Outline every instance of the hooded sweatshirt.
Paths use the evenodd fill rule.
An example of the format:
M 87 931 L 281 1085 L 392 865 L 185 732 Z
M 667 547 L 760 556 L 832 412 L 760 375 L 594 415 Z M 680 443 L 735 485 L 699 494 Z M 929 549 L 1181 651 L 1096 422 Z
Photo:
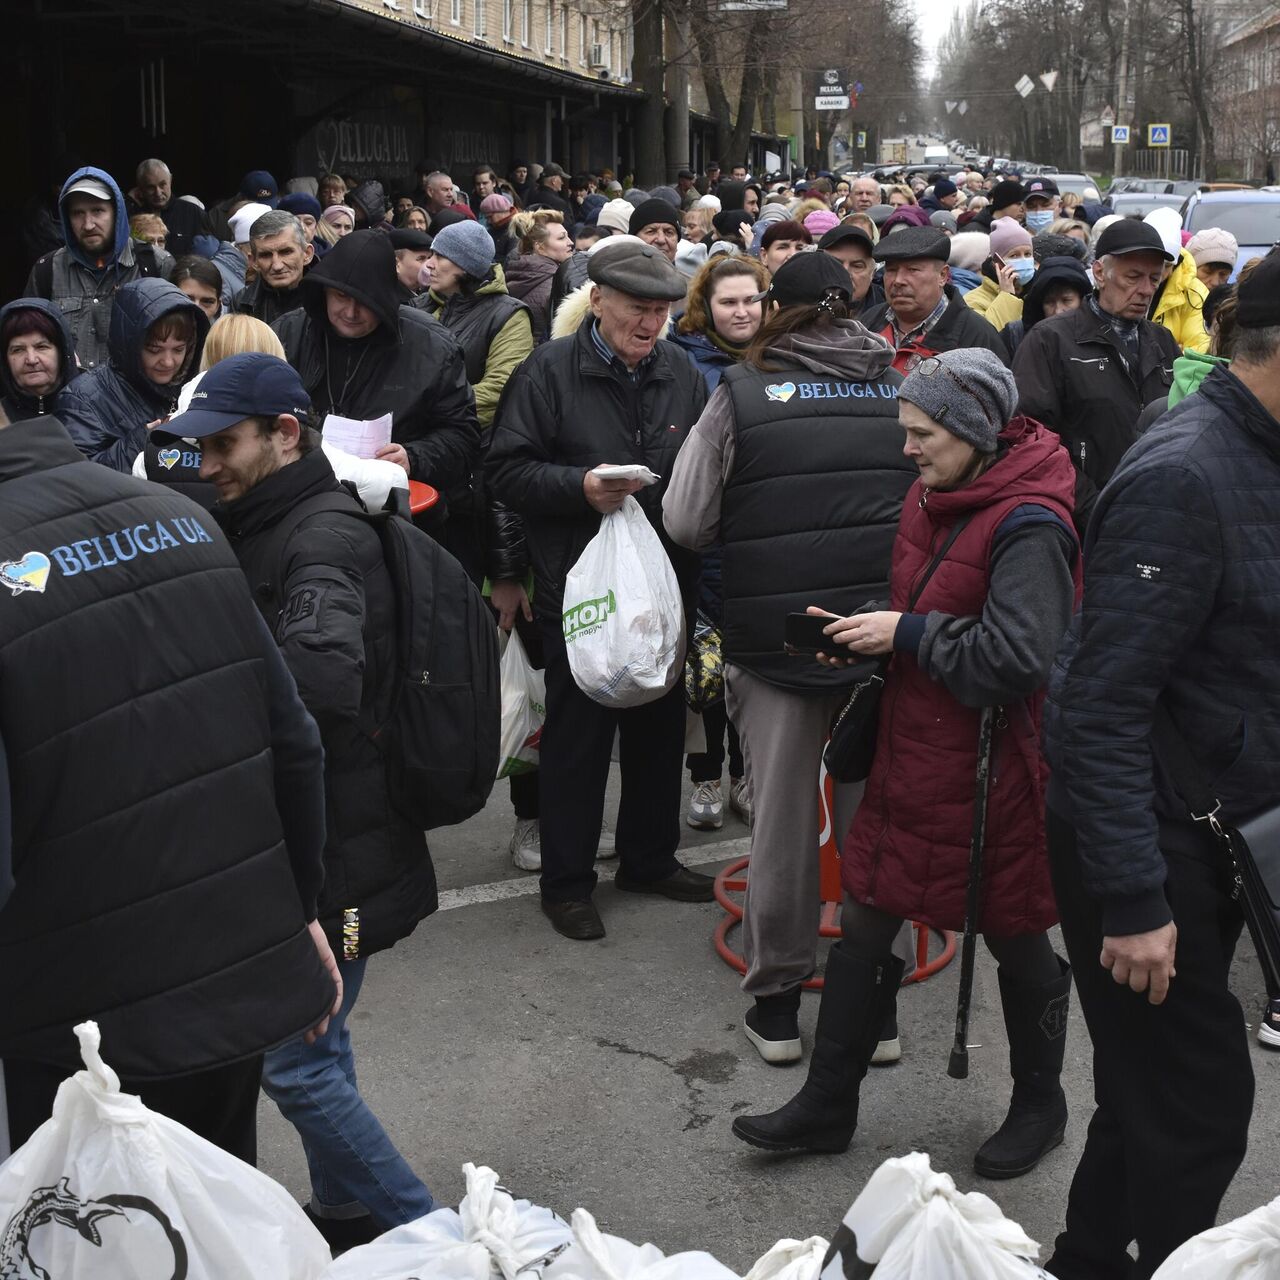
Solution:
M 452 502 L 469 492 L 480 447 L 473 393 L 468 385 L 462 350 L 446 328 L 421 311 L 400 304 L 394 252 L 388 237 L 376 230 L 360 230 L 347 235 L 303 278 L 304 306 L 281 317 L 273 326 L 310 396 L 313 409 L 321 418 L 330 413 L 366 421 L 390 412 L 392 419 L 391 441 L 402 445 L 409 457 L 409 478 L 432 484 Z M 336 288 L 372 310 L 378 325 L 362 339 L 345 339 L 332 328 L 326 314 L 326 287 Z
M 76 170 L 63 185 L 59 198 L 59 213 L 65 245 L 37 261 L 32 268 L 24 293 L 28 296 L 49 298 L 68 318 L 79 363 L 86 369 L 96 368 L 106 360 L 112 310 L 118 289 L 143 276 L 168 277 L 174 260 L 166 251 L 137 245 L 131 241 L 124 197 L 115 181 L 104 171 L 91 166 Z M 104 184 L 112 194 L 115 214 L 113 242 L 101 257 L 89 257 L 73 235 L 67 210 L 70 189 L 86 176 Z
M 34 396 L 20 390 L 12 376 L 7 359 L 0 363 L 0 407 L 11 423 L 52 413 L 56 397 L 80 371 L 76 365 L 71 331 L 64 315 L 58 307 L 43 298 L 19 298 L 0 309 L 0 329 L 12 313 L 25 310 L 39 311 L 50 317 L 55 327 L 55 341 L 59 351 L 59 375 L 54 387 L 48 394 Z
M 57 397 L 55 412 L 86 457 L 126 473 L 147 443 L 147 425 L 172 413 L 184 381 L 198 365 L 209 325 L 205 312 L 176 287 L 162 280 L 142 278 L 123 287 L 118 293 L 112 313 L 108 363 L 73 380 Z M 180 311 L 193 316 L 196 339 L 187 352 L 184 365 L 169 383 L 160 385 L 148 380 L 140 361 L 149 330 L 161 317 Z

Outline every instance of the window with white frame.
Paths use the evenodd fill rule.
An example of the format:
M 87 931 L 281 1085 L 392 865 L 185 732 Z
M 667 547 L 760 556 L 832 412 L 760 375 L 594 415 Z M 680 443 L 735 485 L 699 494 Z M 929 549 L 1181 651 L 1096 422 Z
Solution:
M 512 42 L 513 34 L 513 18 L 514 0 L 503 0 L 502 33 L 502 39 L 508 43 Z
M 544 36 L 544 53 L 548 56 L 554 56 L 554 40 L 555 18 L 554 0 L 547 0 L 545 11 Z
M 530 47 L 531 41 L 531 31 L 533 19 L 532 0 L 522 0 L 521 44 L 525 47 Z
M 451 0 L 451 5 L 450 20 L 452 25 L 458 26 L 462 25 L 464 18 L 464 0 Z
M 578 60 L 581 65 L 586 65 L 588 52 L 587 45 L 587 18 L 585 14 L 579 14 L 578 31 L 579 55 Z
M 413 11 L 415 15 L 426 20 L 430 20 L 430 0 L 413 0 Z
M 487 35 L 487 0 L 474 0 L 474 12 L 473 31 L 478 38 Z
M 569 12 L 567 4 L 562 3 L 560 14 L 560 58 L 562 62 L 567 62 L 569 58 L 570 43 L 569 34 L 570 30 L 569 23 Z

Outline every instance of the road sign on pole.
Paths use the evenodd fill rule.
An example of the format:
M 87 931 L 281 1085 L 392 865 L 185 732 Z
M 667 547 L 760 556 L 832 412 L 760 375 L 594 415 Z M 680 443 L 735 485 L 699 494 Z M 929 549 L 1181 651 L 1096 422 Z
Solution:
M 859 149 L 865 149 L 867 144 L 867 132 L 864 130 L 859 130 L 856 135 L 856 144 Z
M 1024 98 L 1033 92 L 1035 87 L 1034 82 L 1025 73 L 1014 86 L 1017 92 Z
M 815 110 L 829 110 L 844 111 L 850 109 L 850 97 L 845 93 L 834 94 L 821 93 L 815 97 Z
M 1111 129 L 1111 140 L 1114 145 L 1124 145 L 1130 143 L 1130 127 L 1126 125 L 1114 125 Z
M 1148 124 L 1148 146 L 1152 148 L 1162 147 L 1167 149 L 1171 144 L 1171 125 L 1168 123 Z

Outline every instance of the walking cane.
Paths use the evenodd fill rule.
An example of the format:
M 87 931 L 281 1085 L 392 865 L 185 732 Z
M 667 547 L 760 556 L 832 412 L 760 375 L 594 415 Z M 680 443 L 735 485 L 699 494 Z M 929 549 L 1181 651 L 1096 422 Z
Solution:
M 994 719 L 994 709 L 986 706 L 982 712 L 979 730 L 975 797 L 959 988 L 954 1041 L 948 1067 L 948 1076 L 957 1079 L 968 1078 L 968 1031 L 981 898 L 986 818 L 989 787 Z

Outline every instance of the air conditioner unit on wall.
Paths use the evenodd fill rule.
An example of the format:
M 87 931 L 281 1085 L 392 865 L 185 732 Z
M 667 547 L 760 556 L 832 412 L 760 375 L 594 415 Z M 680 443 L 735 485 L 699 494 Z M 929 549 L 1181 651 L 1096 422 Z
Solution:
M 590 49 L 590 65 L 593 70 L 608 70 L 608 62 L 604 44 L 597 43 L 592 45 Z

